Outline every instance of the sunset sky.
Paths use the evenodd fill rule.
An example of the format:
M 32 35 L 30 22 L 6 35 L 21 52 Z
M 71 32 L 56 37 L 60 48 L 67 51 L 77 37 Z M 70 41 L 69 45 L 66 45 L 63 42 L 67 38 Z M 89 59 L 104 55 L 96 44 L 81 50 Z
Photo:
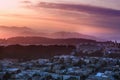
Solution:
M 78 32 L 84 34 L 91 35 L 102 38 L 114 40 L 120 40 L 120 0 L 0 0 L 0 38 L 3 38 L 10 37 L 17 34 L 24 35 L 24 33 L 30 32 L 32 36 L 32 32 L 34 34 L 38 32 L 57 32 L 61 31 L 74 32 Z

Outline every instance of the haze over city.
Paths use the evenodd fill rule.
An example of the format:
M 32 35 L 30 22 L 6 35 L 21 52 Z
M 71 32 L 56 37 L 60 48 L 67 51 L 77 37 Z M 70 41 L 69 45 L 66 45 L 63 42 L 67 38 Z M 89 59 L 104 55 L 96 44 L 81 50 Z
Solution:
M 45 33 L 51 33 L 63 31 L 66 32 L 77 32 L 82 34 L 89 35 L 104 39 L 113 40 L 120 40 L 119 33 L 120 35 L 120 1 L 118 0 L 1 0 L 0 3 L 0 38 L 6 38 L 16 36 L 21 36 L 25 34 L 28 34 L 32 36 L 38 35 L 36 34 L 40 32 Z

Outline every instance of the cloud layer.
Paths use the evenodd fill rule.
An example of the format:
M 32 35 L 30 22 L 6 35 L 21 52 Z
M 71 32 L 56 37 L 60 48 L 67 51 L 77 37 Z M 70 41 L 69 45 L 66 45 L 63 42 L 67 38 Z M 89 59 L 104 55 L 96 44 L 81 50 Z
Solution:
M 107 8 L 94 6 L 79 4 L 70 4 L 56 3 L 40 2 L 36 3 L 38 4 L 33 4 L 29 2 L 32 5 L 27 5 L 27 8 L 35 10 L 38 12 L 39 12 L 41 8 L 44 8 L 46 11 L 47 9 L 49 10 L 45 12 L 52 15 L 54 14 L 56 19 L 47 19 L 50 20 L 61 22 L 65 22 L 71 24 L 85 25 L 90 26 L 101 28 L 106 28 L 112 30 L 116 32 L 116 31 L 120 30 L 120 10 L 111 9 Z M 63 19 L 59 19 L 60 16 Z
M 120 16 L 120 10 L 116 10 L 112 9 L 99 7 L 86 5 L 78 4 L 80 5 L 74 4 L 67 4 L 53 3 L 39 2 L 41 3 L 39 3 L 35 6 L 33 7 L 40 7 L 47 8 L 56 9 L 67 10 L 72 11 L 85 12 L 89 14 L 95 14 L 109 16 Z

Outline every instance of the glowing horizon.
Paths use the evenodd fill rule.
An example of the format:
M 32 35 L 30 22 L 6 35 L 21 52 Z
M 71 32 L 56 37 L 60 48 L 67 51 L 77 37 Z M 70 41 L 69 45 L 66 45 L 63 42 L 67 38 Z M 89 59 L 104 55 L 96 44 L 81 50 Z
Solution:
M 3 26 L 8 26 L 8 28 L 12 26 L 20 27 L 24 27 L 25 26 L 29 28 L 34 30 L 36 32 L 57 32 L 61 31 L 74 32 L 79 32 L 79 33 L 91 35 L 100 37 L 103 36 L 104 38 L 108 37 L 106 38 L 112 39 L 112 37 L 116 37 L 117 38 L 119 37 L 120 23 L 120 1 L 116 0 L 106 0 L 102 1 L 92 0 L 60 0 L 62 1 L 56 0 L 46 0 L 48 1 L 42 0 L 1 0 L 0 3 L 0 27 Z M 10 37 L 16 33 L 17 35 L 17 31 L 15 29 L 14 34 L 8 29 L 4 28 L 6 29 L 1 28 L 0 33 L 0 37 L 6 37 L 6 36 Z M 25 34 L 20 34 L 19 32 L 19 35 L 23 35 Z M 13 28 L 9 29 L 12 30 Z M 6 34 L 9 33 L 10 31 L 10 34 Z

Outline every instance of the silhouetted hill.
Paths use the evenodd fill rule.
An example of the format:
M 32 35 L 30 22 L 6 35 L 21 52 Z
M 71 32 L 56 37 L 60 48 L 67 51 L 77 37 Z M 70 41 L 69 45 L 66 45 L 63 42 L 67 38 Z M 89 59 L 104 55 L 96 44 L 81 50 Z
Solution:
M 47 37 L 51 38 L 55 38 L 59 39 L 57 38 L 61 39 L 62 37 L 62 39 L 73 38 L 80 38 L 89 39 L 100 40 L 102 39 L 99 39 L 93 36 L 83 34 L 76 32 L 68 32 L 60 31 L 62 32 L 58 32 L 52 33 L 47 35 Z
M 77 38 L 79 39 L 75 38 L 61 39 L 55 39 L 43 37 L 11 37 L 13 38 L 9 38 L 5 40 L 0 40 L 1 44 L 8 45 L 18 44 L 29 45 L 73 45 L 85 42 L 97 42 L 94 40 L 87 39 Z

